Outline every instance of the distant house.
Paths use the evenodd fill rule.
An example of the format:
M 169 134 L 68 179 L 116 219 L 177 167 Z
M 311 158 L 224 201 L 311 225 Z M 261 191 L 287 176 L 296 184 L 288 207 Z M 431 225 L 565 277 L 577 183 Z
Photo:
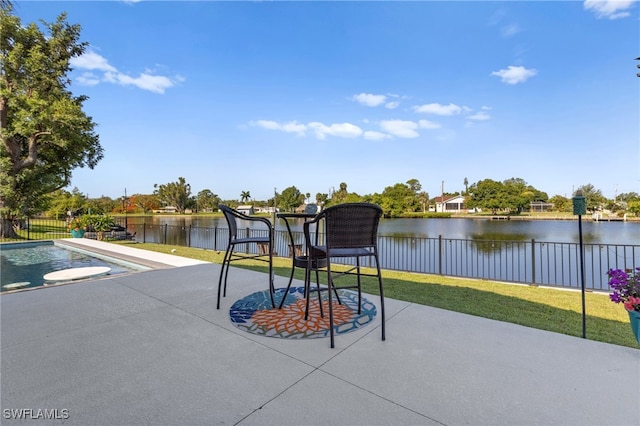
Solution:
M 240 205 L 242 206 L 238 206 L 236 210 L 243 214 L 247 215 L 251 215 L 255 214 L 254 207 L 251 205 Z
M 255 209 L 255 213 L 268 213 L 270 214 L 277 213 L 279 210 L 274 207 L 270 206 L 272 207 L 256 207 Z
M 152 211 L 155 213 L 161 213 L 159 214 L 166 213 L 175 213 L 177 212 L 177 208 L 173 206 L 163 206 L 165 207 L 161 207 L 155 210 Z
M 465 208 L 464 201 L 465 197 L 460 195 L 454 196 L 436 197 L 434 200 L 436 204 L 435 212 L 456 213 L 460 213 L 466 210 Z
M 533 212 L 545 212 L 549 211 L 553 208 L 554 204 L 552 203 L 548 203 L 540 201 L 535 201 L 530 203 L 530 211 Z

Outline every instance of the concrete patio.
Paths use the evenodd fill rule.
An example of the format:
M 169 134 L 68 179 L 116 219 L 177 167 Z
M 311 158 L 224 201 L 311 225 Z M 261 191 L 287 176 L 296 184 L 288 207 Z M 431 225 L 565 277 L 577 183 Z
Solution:
M 219 311 L 215 309 L 217 278 L 221 265 L 186 261 L 175 257 L 101 243 L 97 249 L 117 251 L 130 259 L 142 256 L 160 269 L 8 294 L 0 295 L 2 424 L 143 425 L 315 425 L 433 425 L 640 425 L 640 351 L 395 300 L 387 299 L 387 341 L 380 341 L 380 318 L 360 330 L 336 337 L 336 349 L 330 349 L 328 339 L 293 340 L 262 337 L 238 330 L 229 320 L 229 307 L 239 298 L 266 288 L 266 274 L 232 268 L 229 278 L 229 291 Z M 54 411 L 59 420 L 34 419 L 44 409 Z M 287 279 L 276 276 L 276 287 L 285 287 Z M 28 420 L 14 419 L 19 412 Z M 365 296 L 377 304 L 377 296 Z

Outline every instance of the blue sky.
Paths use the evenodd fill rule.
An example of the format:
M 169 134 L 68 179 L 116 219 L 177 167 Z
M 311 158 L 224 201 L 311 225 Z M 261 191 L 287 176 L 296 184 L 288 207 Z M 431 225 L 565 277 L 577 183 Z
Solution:
M 294 184 L 302 193 L 329 193 L 345 181 L 349 191 L 361 194 L 381 193 L 386 187 L 416 178 L 431 197 L 440 195 L 443 180 L 445 192 L 463 191 L 465 177 L 470 184 L 487 178 L 500 181 L 517 176 L 545 193 L 570 197 L 576 187 L 591 183 L 609 199 L 622 192 L 640 192 L 640 78 L 636 77 L 640 43 L 638 1 L 598 1 L 530 2 L 188 2 L 184 1 L 128 2 L 18 2 L 14 11 L 24 22 L 51 21 L 66 10 L 69 22 L 82 25 L 81 39 L 91 44 L 84 56 L 73 61 L 72 92 L 89 96 L 84 109 L 95 121 L 106 156 L 95 169 L 76 169 L 71 186 L 92 197 L 153 192 L 153 186 L 186 178 L 194 194 L 207 188 L 226 200 L 239 199 L 241 191 L 249 191 L 254 199 L 264 200 Z

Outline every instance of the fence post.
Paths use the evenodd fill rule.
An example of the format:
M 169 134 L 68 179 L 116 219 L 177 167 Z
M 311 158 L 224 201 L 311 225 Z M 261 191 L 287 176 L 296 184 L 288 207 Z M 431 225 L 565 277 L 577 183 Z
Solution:
M 168 226 L 165 222 L 164 227 L 164 233 L 163 244 L 167 245 L 167 230 Z
M 190 247 L 191 247 L 191 232 L 192 226 L 190 223 L 188 230 L 187 246 Z
M 214 227 L 214 241 L 213 250 L 216 250 L 217 252 L 217 234 L 218 226 Z
M 146 221 L 143 221 L 143 243 L 146 243 Z
M 532 275 L 532 284 L 535 284 L 536 282 L 535 262 L 535 239 L 531 239 L 531 255 Z
M 442 243 L 442 235 L 439 235 L 438 238 L 438 251 L 439 255 L 438 264 L 438 274 L 442 275 L 442 254 L 443 250 Z

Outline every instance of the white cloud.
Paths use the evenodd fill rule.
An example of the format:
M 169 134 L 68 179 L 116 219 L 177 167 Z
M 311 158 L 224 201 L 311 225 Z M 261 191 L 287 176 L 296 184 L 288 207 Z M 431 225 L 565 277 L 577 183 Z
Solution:
M 271 130 L 279 130 L 280 126 L 277 122 L 269 120 L 255 120 L 257 121 L 253 121 L 249 122 L 249 125 L 253 127 L 260 127 Z
M 583 4 L 584 9 L 591 11 L 595 14 L 598 19 L 604 18 L 612 20 L 627 17 L 631 15 L 628 11 L 632 6 L 633 4 L 638 2 L 638 0 L 585 0 Z
M 351 99 L 361 104 L 366 106 L 373 107 L 378 106 L 384 103 L 387 98 L 385 95 L 378 95 L 363 93 L 357 94 L 359 95 L 354 95 Z
M 298 123 L 295 121 L 291 121 L 293 122 L 288 122 L 283 124 L 280 129 L 284 131 L 284 132 L 291 133 L 304 134 L 306 130 L 306 126 L 303 124 Z
M 491 119 L 491 116 L 487 113 L 485 111 L 481 111 L 467 117 L 468 119 L 478 121 L 483 121 Z
M 97 76 L 90 72 L 86 72 L 77 77 L 76 76 L 76 81 L 80 84 L 86 86 L 93 86 L 99 84 L 100 80 Z
M 385 107 L 388 109 L 394 109 L 398 107 L 399 106 L 399 102 L 397 101 L 392 101 L 387 103 L 386 102 Z
M 324 139 L 328 136 L 347 138 L 357 138 L 363 134 L 362 128 L 349 123 L 344 123 L 332 124 L 328 126 L 320 122 L 312 122 L 305 125 L 294 121 L 283 123 L 279 123 L 275 121 L 267 120 L 258 120 L 247 123 L 253 127 L 259 127 L 270 130 L 276 130 L 288 133 L 294 133 L 300 136 L 304 136 L 307 130 L 312 130 L 318 139 Z
M 380 127 L 386 132 L 394 136 L 402 138 L 415 138 L 419 136 L 419 134 L 416 130 L 419 125 L 412 121 L 400 120 L 385 120 L 380 122 Z
M 434 114 L 436 115 L 447 116 L 459 114 L 462 110 L 462 108 L 456 105 L 451 103 L 448 105 L 442 105 L 438 103 L 433 103 L 412 107 L 416 112 L 423 113 Z
M 140 74 L 138 77 L 132 77 L 125 74 L 107 72 L 105 75 L 105 81 L 118 84 L 124 86 L 132 85 L 142 89 L 157 93 L 163 94 L 167 88 L 173 87 L 176 84 L 170 79 L 163 76 L 156 76 L 145 73 Z
M 102 78 L 91 73 L 84 73 L 75 79 L 80 85 L 97 85 L 100 81 L 126 86 L 131 85 L 142 89 L 156 93 L 163 94 L 165 90 L 174 86 L 185 79 L 178 76 L 173 79 L 165 76 L 153 75 L 151 71 L 146 71 L 137 77 L 133 77 L 120 72 L 108 63 L 107 59 L 92 51 L 89 51 L 78 57 L 75 57 L 70 60 L 72 67 L 87 70 L 104 72 Z
M 418 126 L 423 129 L 437 129 L 442 127 L 439 123 L 433 122 L 429 120 L 424 120 L 424 119 L 418 121 Z
M 312 122 L 307 124 L 309 128 L 314 130 L 315 134 L 318 139 L 325 139 L 327 135 L 344 138 L 356 138 L 362 135 L 363 131 L 359 127 L 349 123 L 333 124 L 329 126 L 319 122 Z
M 381 132 L 373 131 L 365 131 L 363 135 L 364 139 L 371 140 L 381 140 L 386 139 L 391 137 L 387 134 Z
M 503 26 L 501 29 L 501 35 L 504 37 L 510 37 L 520 32 L 521 32 L 521 28 L 516 24 L 508 24 L 510 25 Z
M 72 67 L 77 68 L 89 70 L 98 70 L 108 72 L 116 72 L 117 70 L 113 66 L 109 65 L 107 59 L 96 53 L 92 51 L 89 51 L 78 57 L 74 57 L 70 59 L 70 63 Z
M 249 125 L 253 127 L 259 127 L 270 130 L 277 130 L 282 131 L 288 133 L 295 133 L 302 136 L 306 133 L 307 127 L 303 124 L 298 123 L 295 121 L 293 121 L 281 124 L 274 121 L 266 120 L 249 121 Z
M 506 69 L 502 69 L 498 71 L 492 72 L 491 75 L 500 77 L 502 82 L 513 85 L 524 82 L 537 74 L 537 70 L 533 69 L 527 69 L 521 66 L 510 66 Z

